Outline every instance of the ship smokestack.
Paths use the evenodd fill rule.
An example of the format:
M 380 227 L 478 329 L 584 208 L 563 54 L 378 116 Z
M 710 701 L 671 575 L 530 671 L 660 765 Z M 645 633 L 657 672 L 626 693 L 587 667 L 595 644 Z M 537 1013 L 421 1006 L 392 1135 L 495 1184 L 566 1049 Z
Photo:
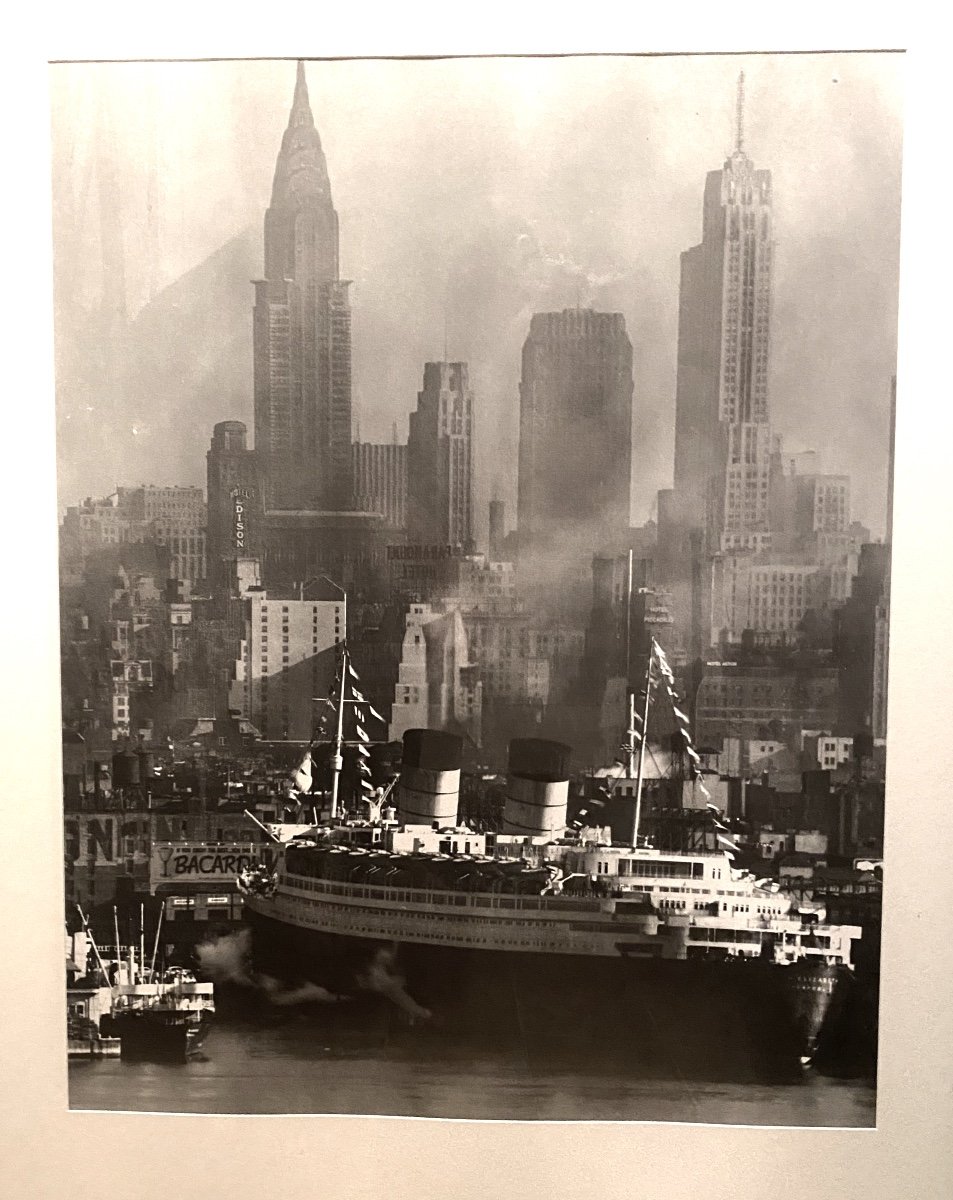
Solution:
M 425 729 L 408 729 L 403 736 L 403 754 L 397 790 L 398 819 L 401 823 L 452 826 L 457 822 L 463 741 L 459 735 Z
M 565 744 L 541 739 L 513 739 L 509 747 L 509 764 L 504 813 L 503 833 L 524 836 L 560 836 L 566 828 L 571 748 Z

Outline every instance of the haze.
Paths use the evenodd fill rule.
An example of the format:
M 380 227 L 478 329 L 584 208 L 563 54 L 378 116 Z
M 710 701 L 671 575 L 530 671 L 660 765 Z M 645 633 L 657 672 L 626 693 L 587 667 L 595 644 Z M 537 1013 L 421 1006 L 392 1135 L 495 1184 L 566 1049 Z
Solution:
M 778 246 L 772 331 L 770 418 L 789 449 L 818 448 L 826 471 L 852 475 L 853 514 L 884 535 L 890 378 L 895 372 L 901 140 L 901 56 L 881 54 L 312 62 L 306 68 L 340 221 L 342 274 L 352 280 L 354 430 L 364 440 L 403 440 L 427 359 L 468 360 L 478 408 L 477 511 L 498 494 L 514 518 L 520 351 L 533 312 L 582 305 L 623 313 L 634 349 L 633 522 L 651 516 L 657 488 L 671 486 L 679 253 L 700 240 L 704 174 L 720 167 L 734 140 L 736 75 L 746 74 L 745 146 L 755 164 L 773 171 Z M 212 423 L 230 417 L 252 422 L 251 280 L 261 269 L 261 224 L 294 84 L 293 61 L 73 65 L 51 66 L 59 487 L 61 506 L 135 482 L 202 483 Z

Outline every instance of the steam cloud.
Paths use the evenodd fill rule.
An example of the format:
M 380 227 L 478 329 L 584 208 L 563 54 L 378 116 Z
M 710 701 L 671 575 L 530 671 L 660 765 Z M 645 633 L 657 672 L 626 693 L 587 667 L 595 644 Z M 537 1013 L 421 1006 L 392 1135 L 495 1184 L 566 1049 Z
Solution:
M 344 998 L 314 983 L 306 982 L 296 986 L 289 986 L 270 976 L 253 970 L 251 966 L 251 931 L 244 930 L 207 941 L 196 947 L 196 958 L 203 972 L 217 983 L 232 983 L 255 990 L 265 996 L 273 1005 L 284 1007 L 307 1003 L 336 1003 Z M 382 995 L 414 1020 L 429 1020 L 433 1014 L 412 998 L 405 989 L 404 980 L 396 968 L 394 952 L 388 947 L 379 948 L 370 963 L 357 975 L 356 982 L 361 989 Z
M 224 936 L 200 944 L 196 949 L 196 957 L 202 970 L 216 983 L 233 983 L 253 989 L 266 996 L 271 1003 L 277 1006 L 290 1006 L 307 1003 L 335 1003 L 341 998 L 319 985 L 307 982 L 291 988 L 274 978 L 251 969 L 251 931 L 243 930 L 237 933 Z
M 375 954 L 371 962 L 358 976 L 359 986 L 366 990 L 378 993 L 390 1000 L 409 1016 L 416 1019 L 429 1020 L 432 1016 L 431 1012 L 417 1003 L 405 990 L 403 977 L 396 970 L 394 951 L 388 947 L 382 947 Z

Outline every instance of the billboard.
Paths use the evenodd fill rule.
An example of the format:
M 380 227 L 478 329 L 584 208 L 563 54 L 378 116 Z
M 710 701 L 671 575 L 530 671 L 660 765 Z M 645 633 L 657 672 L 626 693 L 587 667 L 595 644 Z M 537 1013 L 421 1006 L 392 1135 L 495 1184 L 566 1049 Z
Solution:
M 71 863 L 87 867 L 99 865 L 117 865 L 121 857 L 123 832 L 119 815 L 115 813 L 92 813 L 86 814 L 68 815 L 65 819 L 65 859 Z
M 237 843 L 214 843 L 187 841 L 160 843 L 152 845 L 150 872 L 150 886 L 153 891 L 158 887 L 190 885 L 218 885 L 235 881 L 240 872 L 256 864 L 273 865 L 275 854 L 271 844 Z

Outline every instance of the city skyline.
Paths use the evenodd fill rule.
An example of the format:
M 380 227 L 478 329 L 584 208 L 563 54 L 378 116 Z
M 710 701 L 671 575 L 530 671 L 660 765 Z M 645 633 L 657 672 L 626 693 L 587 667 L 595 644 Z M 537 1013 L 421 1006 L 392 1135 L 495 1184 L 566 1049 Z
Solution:
M 746 150 L 775 176 L 777 257 L 771 423 L 793 448 L 815 446 L 823 453 L 823 469 L 852 475 L 856 512 L 882 536 L 895 299 L 888 262 L 896 253 L 898 179 L 899 119 L 891 100 L 897 73 L 891 64 L 833 55 L 790 64 L 775 56 L 721 62 L 612 60 L 589 110 L 593 121 L 654 87 L 657 107 L 671 119 L 692 95 L 697 118 L 666 150 L 652 142 L 641 173 L 629 138 L 625 162 L 611 159 L 618 143 L 598 153 L 575 114 L 554 117 L 553 96 L 577 84 L 585 65 L 528 60 L 519 64 L 461 64 L 457 94 L 446 101 L 457 118 L 481 71 L 497 72 L 492 97 L 499 121 L 471 137 L 482 115 L 471 108 L 458 151 L 470 166 L 493 130 L 500 162 L 475 199 L 463 194 L 442 234 L 421 246 L 459 192 L 465 162 L 441 156 L 413 124 L 390 150 L 388 188 L 361 188 L 352 154 L 340 142 L 333 80 L 348 66 L 363 89 L 353 139 L 368 163 L 364 121 L 385 129 L 367 78 L 383 86 L 401 64 L 310 64 L 308 79 L 316 121 L 328 157 L 341 224 L 342 274 L 354 280 L 354 410 L 365 438 L 384 441 L 394 419 L 404 425 L 416 394 L 404 384 L 447 338 L 451 358 L 468 362 L 479 406 L 476 473 L 481 522 L 487 500 L 498 492 L 514 508 L 519 353 L 532 313 L 583 304 L 622 313 L 632 336 L 635 364 L 633 522 L 650 515 L 655 488 L 670 486 L 674 438 L 674 341 L 679 254 L 698 240 L 700 183 L 731 147 L 735 78 L 740 64 L 748 76 Z M 60 484 L 65 502 L 127 482 L 104 455 L 94 471 L 71 453 L 71 427 L 82 427 L 80 371 L 63 370 L 63 358 L 83 366 L 83 340 L 76 335 L 77 306 L 64 298 L 63 281 L 85 261 L 86 307 L 98 308 L 96 270 L 121 298 L 127 317 L 150 289 L 161 289 L 162 273 L 191 265 L 160 252 L 175 225 L 176 170 L 163 169 L 153 224 L 132 222 L 147 253 L 136 256 L 127 220 L 121 253 L 113 242 L 104 273 L 94 239 L 83 248 L 69 220 L 82 212 L 82 190 L 62 176 L 56 189 L 58 236 L 58 346 L 60 354 Z M 272 164 L 286 116 L 290 63 L 204 65 L 207 90 L 228 105 L 239 100 L 215 83 L 244 70 L 247 85 L 239 109 L 256 99 L 241 167 L 210 189 L 220 200 L 233 184 L 219 231 L 234 231 L 239 199 L 259 226 L 267 197 L 251 199 L 249 179 L 260 138 L 265 169 Z M 383 248 L 373 230 L 373 197 L 385 211 L 398 195 L 407 203 L 408 167 L 428 160 L 443 167 L 430 181 L 430 204 L 413 208 L 416 220 Z M 201 479 L 201 455 L 169 444 L 168 431 L 152 427 L 133 435 L 133 442 L 163 446 L 149 458 L 159 483 Z M 128 217 L 130 188 L 121 135 L 108 162 L 93 172 L 103 196 Z M 792 109 L 774 110 L 789 72 L 813 74 L 816 100 L 800 109 L 801 140 L 791 134 Z M 623 226 L 623 200 L 638 181 L 651 184 L 641 211 L 656 212 L 664 192 L 671 223 Z M 250 418 L 250 396 L 224 382 L 221 408 L 201 412 L 205 429 L 217 420 Z M 169 156 L 158 109 L 168 102 L 159 76 L 152 75 L 153 130 Z M 198 219 L 184 244 L 214 251 L 215 234 Z M 513 146 L 535 136 L 541 153 L 517 172 Z M 434 275 L 469 249 L 476 255 L 435 290 Z M 632 130 L 659 128 L 660 113 L 641 110 Z M 235 278 L 236 309 L 250 308 L 251 285 Z M 519 93 L 524 106 L 514 131 L 502 120 Z M 198 64 L 170 64 L 166 69 L 195 83 Z M 80 137 L 75 158 L 89 168 L 95 156 Z M 400 260 L 414 246 L 420 269 L 400 270 Z M 834 96 L 854 88 L 847 120 Z M 670 161 L 660 177 L 647 163 L 659 152 Z M 562 158 L 546 157 L 544 135 L 562 146 Z M 572 159 L 578 171 L 576 197 L 565 177 Z M 820 136 L 838 115 L 843 121 L 837 138 Z M 278 112 L 260 101 L 277 83 Z M 461 321 L 460 293 L 478 312 Z M 225 153 L 230 140 L 220 120 L 218 152 Z M 470 243 L 454 248 L 452 235 L 470 230 Z M 514 193 L 526 202 L 525 219 L 515 217 Z M 807 309 L 797 304 L 809 282 L 815 283 Z M 116 65 L 93 70 L 114 72 L 109 91 L 126 69 Z M 382 315 L 397 288 L 405 302 Z M 552 213 L 538 209 L 549 188 Z M 865 176 L 880 171 L 879 192 Z M 412 181 L 427 195 L 427 178 Z M 393 339 L 374 337 L 389 326 Z
M 417 1019 L 452 1034 L 519 1034 L 519 1052 L 579 1039 L 582 1013 L 634 1078 L 803 1081 L 805 1068 L 862 1083 L 875 1119 L 887 749 L 886 714 L 891 548 L 855 517 L 891 500 L 887 466 L 876 474 L 878 413 L 893 457 L 894 361 L 896 288 L 889 255 L 892 163 L 875 188 L 865 136 L 889 108 L 888 72 L 811 56 L 803 64 L 756 60 L 748 88 L 774 101 L 760 127 L 745 111 L 746 60 L 734 60 L 729 144 L 716 155 L 699 137 L 725 73 L 693 59 L 426 63 L 403 90 L 391 63 L 349 62 L 332 89 L 327 63 L 267 64 L 290 80 L 268 205 L 231 238 L 226 190 L 257 157 L 267 111 L 232 64 L 188 64 L 217 87 L 174 145 L 157 121 L 165 80 L 124 121 L 93 78 L 92 140 L 54 152 L 58 407 L 62 489 L 88 476 L 94 427 L 99 468 L 157 479 L 66 507 L 59 538 L 65 886 L 67 909 L 70 1053 L 95 1056 L 114 1035 L 122 1058 L 167 1015 L 115 988 L 148 987 L 178 958 L 193 964 L 206 1001 L 172 1031 L 186 1060 L 207 1034 L 217 988 L 276 1003 L 333 1002 L 341 1013 L 403 1013 L 417 1050 Z M 164 838 L 182 847 L 233 847 L 218 879 L 186 891 L 151 868 Z M 160 969 L 121 943 L 117 911 L 130 897 L 165 955 Z M 122 128 L 135 139 L 146 204 L 144 223 L 130 226 Z M 219 247 L 163 288 L 170 262 L 198 248 L 205 209 Z M 87 945 L 112 901 L 116 980 Z M 759 152 L 757 137 L 789 115 L 802 99 L 801 137 Z M 832 137 L 840 87 L 856 120 Z M 242 132 L 241 163 L 222 170 L 231 129 Z M 677 235 L 673 347 L 668 262 Z M 204 449 L 206 491 L 188 481 Z M 787 229 L 797 232 L 785 266 L 777 251 Z M 350 100 L 348 143 L 333 127 Z M 697 138 L 677 125 L 694 105 Z M 672 355 L 672 403 L 660 381 Z M 394 105 L 369 85 L 387 78 Z M 696 198 L 689 227 L 681 191 Z M 630 1035 L 646 1017 L 654 1038 Z

